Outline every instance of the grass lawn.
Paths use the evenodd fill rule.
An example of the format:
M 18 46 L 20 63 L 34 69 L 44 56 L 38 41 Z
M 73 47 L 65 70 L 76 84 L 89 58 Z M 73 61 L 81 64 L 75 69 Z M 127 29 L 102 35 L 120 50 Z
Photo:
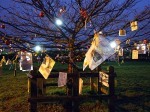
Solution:
M 126 62 L 120 65 L 120 66 L 115 62 L 106 62 L 102 64 L 102 69 L 105 69 L 110 65 L 114 66 L 117 74 L 117 86 L 115 90 L 116 90 L 117 99 L 116 104 L 116 111 L 119 112 L 149 112 L 150 108 L 150 62 L 147 61 L 143 62 L 137 61 L 133 61 L 131 62 Z M 27 82 L 27 78 L 28 80 L 26 73 L 28 72 L 22 72 L 18 70 L 17 71 L 17 75 L 18 76 L 14 77 L 13 72 L 13 70 L 9 70 L 7 66 L 3 67 L 3 73 L 0 77 L 0 112 L 28 112 L 29 107 L 28 101 Z M 107 111 L 106 106 L 100 105 L 96 105 L 99 104 L 96 100 L 95 102 L 87 102 L 83 104 L 82 103 L 81 111 L 92 112 L 102 112 Z M 56 104 L 43 105 L 45 106 L 39 105 L 38 110 L 39 108 L 39 112 L 63 112 L 63 108 L 62 105 L 55 103 Z M 61 68 L 62 66 L 63 65 L 57 64 L 56 68 Z M 52 92 L 53 93 L 57 92 L 55 88 Z M 48 110 L 43 110 L 46 109 Z

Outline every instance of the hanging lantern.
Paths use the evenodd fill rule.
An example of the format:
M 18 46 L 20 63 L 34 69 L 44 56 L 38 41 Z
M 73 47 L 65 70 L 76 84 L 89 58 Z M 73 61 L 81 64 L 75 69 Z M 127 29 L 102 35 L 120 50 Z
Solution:
M 119 57 L 120 56 L 123 56 L 123 48 L 120 48 L 118 52 Z
M 24 49 L 20 50 L 23 52 L 26 52 L 26 50 Z
M 42 10 L 39 14 L 39 17 L 44 17 L 44 12 Z
M 126 42 L 126 44 L 130 44 L 130 39 L 127 39 Z
M 116 44 L 119 45 L 120 45 L 121 41 L 119 39 L 115 39 Z
M 87 11 L 85 9 L 81 9 L 80 11 L 81 17 L 85 18 L 84 19 L 88 17 Z
M 137 45 L 137 43 L 134 43 L 135 48 Z
M 64 13 L 66 10 L 66 6 L 62 6 L 64 7 L 60 8 L 60 14 Z
M 126 36 L 126 30 L 122 29 L 120 29 L 119 32 L 119 36 Z
M 1 27 L 3 29 L 5 29 L 5 24 L 2 24 Z
M 109 2 L 109 0 L 105 0 L 105 2 Z
M 5 43 L 6 45 L 10 45 L 10 41 L 8 40 L 6 40 Z
M 137 21 L 133 21 L 131 22 L 130 23 L 131 31 L 134 31 L 138 29 L 138 26 Z

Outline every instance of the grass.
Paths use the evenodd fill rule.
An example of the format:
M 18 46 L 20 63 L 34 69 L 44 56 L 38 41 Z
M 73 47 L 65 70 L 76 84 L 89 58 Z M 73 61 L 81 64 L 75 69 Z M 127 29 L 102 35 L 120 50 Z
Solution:
M 106 69 L 107 67 L 111 65 L 115 67 L 115 70 L 117 74 L 117 87 L 115 88 L 116 92 L 115 93 L 117 96 L 116 107 L 116 111 L 119 112 L 149 112 L 150 108 L 150 62 L 146 61 L 145 62 L 137 61 L 134 61 L 130 62 L 126 62 L 120 65 L 120 66 L 115 62 L 106 62 L 102 64 L 102 69 Z M 4 67 L 3 68 L 3 73 L 0 77 L 0 112 L 28 112 L 29 106 L 28 102 L 27 81 L 27 77 L 26 72 L 22 72 L 18 70 L 17 71 L 17 75 L 18 76 L 14 77 L 13 72 L 13 70 L 9 70 L 7 66 L 6 66 Z M 104 102 L 94 101 L 89 101 L 87 102 L 83 102 L 80 106 L 80 110 L 83 112 L 83 111 L 92 112 L 106 112 L 108 111 L 107 106 L 105 100 Z M 41 105 L 38 106 L 39 112 L 62 112 L 64 111 L 63 106 L 56 102 L 55 104 L 43 105 L 45 106 Z M 57 94 L 61 95 L 65 93 L 61 92 L 66 90 L 63 88 L 51 88 L 47 91 L 51 94 Z M 60 70 L 62 66 L 62 65 L 58 63 L 55 69 L 59 68 Z M 89 89 L 88 87 L 84 87 L 84 92 L 88 91 L 85 89 Z

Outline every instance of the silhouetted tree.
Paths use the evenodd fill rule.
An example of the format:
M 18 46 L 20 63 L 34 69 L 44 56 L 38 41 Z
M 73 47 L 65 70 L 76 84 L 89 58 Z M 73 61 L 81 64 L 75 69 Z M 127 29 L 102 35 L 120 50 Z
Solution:
M 5 15 L 1 15 L 0 19 L 1 27 L 0 33 L 2 42 L 3 40 L 6 44 L 6 40 L 9 40 L 13 47 L 17 47 L 18 48 L 27 50 L 32 51 L 31 47 L 32 48 L 35 44 L 35 40 L 41 42 L 47 42 L 41 46 L 48 48 L 59 48 L 60 51 L 64 50 L 68 53 L 70 57 L 67 63 L 71 62 L 75 62 L 78 57 L 85 56 L 82 52 L 83 49 L 87 49 L 90 44 L 94 34 L 94 30 L 98 32 L 102 31 L 104 36 L 109 37 L 118 37 L 118 33 L 119 29 L 126 29 L 128 34 L 124 40 L 131 38 L 145 35 L 149 36 L 150 32 L 148 28 L 150 20 L 149 21 L 150 11 L 147 7 L 143 11 L 136 13 L 135 8 L 137 1 L 133 0 L 77 0 L 12 0 L 12 5 L 6 8 L 0 5 L 0 10 L 5 11 Z M 137 20 L 139 24 L 139 30 L 132 32 L 130 30 L 130 21 L 134 21 L 132 20 Z M 56 22 L 57 19 L 61 19 L 64 23 L 61 25 L 57 25 Z M 71 64 L 68 65 L 71 66 Z M 68 71 L 71 72 L 71 70 Z

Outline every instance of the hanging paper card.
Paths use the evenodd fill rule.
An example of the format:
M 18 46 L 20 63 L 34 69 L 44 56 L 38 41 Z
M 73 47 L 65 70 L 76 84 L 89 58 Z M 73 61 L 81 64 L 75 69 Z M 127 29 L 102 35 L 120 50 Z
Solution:
M 107 39 L 101 36 L 99 36 L 99 46 L 94 48 L 90 53 L 92 54 L 89 54 L 93 57 L 92 58 L 89 64 L 89 67 L 92 71 L 94 69 L 103 62 L 109 57 L 115 53 L 115 50 L 112 48 L 111 47 Z
M 93 48 L 95 47 L 93 43 L 90 48 L 87 52 L 85 56 L 86 56 L 84 60 L 83 69 L 84 70 L 89 64 L 92 59 L 92 53 L 91 52 L 95 49 Z
M 83 71 L 89 64 L 89 68 L 92 70 L 94 69 L 109 57 L 115 53 L 115 50 L 112 48 L 111 48 L 109 43 L 107 39 L 101 36 L 100 37 L 98 33 L 94 35 L 94 40 L 93 38 L 92 44 L 90 48 L 86 54 L 85 57 L 86 55 L 83 66 Z
M 120 45 L 121 41 L 119 39 L 115 39 L 116 44 L 119 45 Z
M 119 36 L 126 36 L 126 30 L 121 29 L 120 31 L 119 29 Z
M 144 44 L 137 44 L 138 55 L 139 54 L 146 54 L 146 45 Z
M 90 47 L 85 56 L 86 56 L 84 60 L 83 67 L 83 72 L 84 70 L 89 64 L 89 62 L 90 64 L 93 56 L 92 55 L 93 53 L 92 52 L 94 51 L 95 47 L 98 47 L 99 45 L 99 33 L 95 33 L 93 40 Z
M 25 71 L 29 71 L 33 70 L 33 66 L 32 57 L 32 53 L 28 52 L 21 52 L 20 61 L 20 70 Z
M 131 31 L 134 31 L 138 29 L 138 26 L 137 21 L 133 21 L 130 23 Z
M 6 60 L 4 55 L 1 60 L 1 64 L 6 63 Z
M 55 63 L 55 61 L 47 55 L 47 57 L 46 55 L 39 69 L 39 71 L 43 76 L 46 80 L 50 74 L 51 71 Z
M 130 42 L 130 39 L 127 39 L 126 41 L 126 45 L 127 43 L 129 46 Z
M 89 67 L 92 71 L 94 69 L 100 64 L 104 61 L 106 60 L 104 58 L 106 57 L 103 58 L 101 54 L 101 52 L 100 54 L 96 48 L 91 52 L 92 58 L 89 64 Z
M 61 72 L 59 72 L 58 85 L 58 87 L 61 87 L 66 85 L 67 81 L 67 73 Z
M 89 64 L 89 62 L 86 57 L 85 57 L 83 65 L 83 72 L 85 69 Z
M 82 93 L 83 82 L 82 78 L 79 78 L 79 94 L 83 94 Z
M 138 59 L 138 50 L 132 50 L 132 59 Z
M 118 52 L 119 57 L 120 56 L 123 56 L 123 48 L 120 48 Z
M 6 63 L 6 65 L 8 65 L 12 64 L 11 60 L 9 58 Z
M 92 43 L 92 45 L 96 46 L 97 48 L 99 45 L 99 33 L 95 33 L 94 36 Z

